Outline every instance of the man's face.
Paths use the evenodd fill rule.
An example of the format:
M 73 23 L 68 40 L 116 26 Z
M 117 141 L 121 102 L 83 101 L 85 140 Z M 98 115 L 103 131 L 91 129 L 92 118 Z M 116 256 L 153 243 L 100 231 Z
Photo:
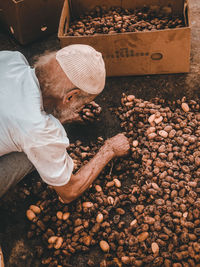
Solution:
M 80 119 L 79 112 L 82 110 L 83 106 L 92 101 L 96 96 L 97 95 L 94 95 L 88 94 L 76 88 L 75 88 L 71 91 L 72 95 L 69 95 L 69 99 L 62 101 L 59 102 L 56 109 L 58 118 L 63 124 L 69 122 L 76 121 Z
M 75 86 L 69 79 L 63 71 L 58 63 L 54 57 L 49 61 L 49 62 L 44 68 L 44 72 L 42 68 L 39 68 L 39 71 L 37 72 L 37 76 L 39 80 L 42 92 L 43 99 L 43 103 L 45 111 L 53 115 L 61 121 L 61 123 L 71 122 L 77 119 L 82 108 L 86 104 L 92 101 L 97 95 L 88 94 L 77 88 Z

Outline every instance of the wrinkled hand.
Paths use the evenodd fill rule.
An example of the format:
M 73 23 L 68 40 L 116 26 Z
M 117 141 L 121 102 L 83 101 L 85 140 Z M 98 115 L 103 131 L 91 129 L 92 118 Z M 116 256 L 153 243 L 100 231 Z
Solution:
M 105 143 L 107 145 L 112 149 L 115 155 L 116 156 L 118 157 L 127 155 L 129 151 L 130 147 L 128 139 L 124 134 L 121 133 L 107 140 Z

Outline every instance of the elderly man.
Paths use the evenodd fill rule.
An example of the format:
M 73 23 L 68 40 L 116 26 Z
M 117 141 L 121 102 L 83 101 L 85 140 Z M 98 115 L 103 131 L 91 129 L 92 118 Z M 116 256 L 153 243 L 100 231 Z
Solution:
M 73 161 L 66 152 L 69 142 L 65 131 L 62 124 L 80 119 L 78 114 L 83 105 L 91 101 L 103 90 L 105 83 L 105 68 L 103 59 L 101 54 L 91 47 L 86 45 L 70 45 L 56 52 L 40 57 L 35 65 L 35 69 L 31 68 L 22 54 L 17 52 L 4 51 L 0 52 L 0 196 L 4 195 L 8 189 L 17 183 L 35 167 L 43 180 L 45 182 L 53 187 L 64 202 L 69 203 L 81 195 L 91 184 L 110 160 L 114 157 L 127 155 L 129 148 L 129 144 L 127 139 L 123 134 L 119 134 L 107 140 L 96 155 L 84 166 L 75 174 L 72 174 L 73 168 Z

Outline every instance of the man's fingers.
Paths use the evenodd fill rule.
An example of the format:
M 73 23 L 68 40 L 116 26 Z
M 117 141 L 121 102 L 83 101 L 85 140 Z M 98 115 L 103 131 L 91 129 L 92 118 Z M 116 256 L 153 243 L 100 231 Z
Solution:
M 113 151 L 116 157 L 117 156 L 123 156 L 128 154 L 130 147 L 129 141 L 127 137 L 122 133 L 120 133 L 115 136 L 111 138 L 107 141 L 107 143 Z

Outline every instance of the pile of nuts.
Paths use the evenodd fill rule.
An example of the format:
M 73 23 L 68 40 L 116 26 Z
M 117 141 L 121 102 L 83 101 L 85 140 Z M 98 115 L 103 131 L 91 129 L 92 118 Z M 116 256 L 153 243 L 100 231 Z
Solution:
M 138 266 L 192 267 L 199 266 L 200 262 L 200 104 L 196 101 L 183 99 L 176 101 L 169 102 L 156 98 L 150 102 L 135 98 L 135 96 L 122 94 L 121 106 L 115 111 L 121 121 L 121 127 L 129 139 L 131 146 L 131 153 L 126 157 L 112 160 L 104 169 L 95 182 L 79 199 L 68 205 L 61 203 L 51 187 L 47 187 L 41 192 L 39 201 L 27 209 L 27 216 L 31 223 L 28 238 L 38 239 L 40 242 L 35 248 L 38 257 L 45 266 L 72 266 L 73 255 L 84 252 L 86 256 L 93 246 L 99 253 L 98 259 L 88 258 L 84 266 L 98 266 L 102 267 L 113 266 Z M 79 141 L 69 147 L 69 153 L 75 161 L 75 171 L 88 162 L 104 142 L 103 138 L 99 137 L 96 144 L 85 146 Z
M 170 7 L 164 7 L 152 6 L 150 7 L 145 7 L 141 9 L 129 10 L 118 7 L 118 8 L 113 7 L 108 10 L 102 7 L 97 7 L 93 10 L 84 15 L 80 16 L 79 18 L 72 21 L 69 28 L 65 34 L 65 35 L 70 36 L 80 36 L 87 35 L 104 34 L 123 33 L 128 32 L 149 31 L 165 29 L 174 28 L 184 27 L 185 25 L 183 17 L 174 16 Z
M 99 120 L 99 115 L 101 114 L 102 108 L 94 101 L 93 101 L 88 104 L 84 106 L 80 113 L 80 115 L 83 120 L 83 121 L 87 122 L 91 122 Z

